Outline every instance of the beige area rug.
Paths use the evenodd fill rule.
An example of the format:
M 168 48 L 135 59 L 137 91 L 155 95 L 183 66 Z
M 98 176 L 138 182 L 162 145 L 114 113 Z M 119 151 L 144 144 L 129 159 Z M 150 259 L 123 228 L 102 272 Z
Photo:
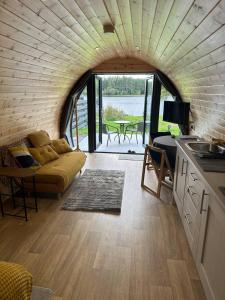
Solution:
M 51 289 L 47 288 L 40 287 L 36 286 L 33 286 L 32 289 L 32 298 L 30 299 L 35 300 L 51 300 L 53 295 L 53 291 Z

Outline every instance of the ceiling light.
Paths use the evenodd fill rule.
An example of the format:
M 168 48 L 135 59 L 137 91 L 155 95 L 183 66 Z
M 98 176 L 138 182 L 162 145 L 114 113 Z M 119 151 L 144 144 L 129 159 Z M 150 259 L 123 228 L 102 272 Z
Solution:
M 103 26 L 103 30 L 105 34 L 113 34 L 115 29 L 114 25 L 112 24 L 104 24 Z

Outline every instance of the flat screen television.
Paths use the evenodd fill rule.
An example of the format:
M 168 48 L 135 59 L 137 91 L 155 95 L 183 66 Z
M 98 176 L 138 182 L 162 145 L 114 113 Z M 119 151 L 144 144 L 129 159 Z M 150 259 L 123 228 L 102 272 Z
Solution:
M 164 107 L 163 116 L 163 120 L 169 122 L 178 124 L 183 125 L 188 125 L 189 121 L 189 115 L 190 107 L 190 103 L 185 102 L 165 101 L 164 102 Z

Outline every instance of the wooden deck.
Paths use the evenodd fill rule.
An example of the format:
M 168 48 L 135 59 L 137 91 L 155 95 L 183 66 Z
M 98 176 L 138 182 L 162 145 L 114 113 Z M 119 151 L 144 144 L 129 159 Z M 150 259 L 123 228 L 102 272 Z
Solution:
M 179 218 L 176 207 L 169 205 L 171 195 L 167 189 L 163 190 L 161 201 L 141 189 L 140 181 L 142 162 L 118 160 L 118 155 L 106 154 L 92 154 L 88 156 L 86 168 L 96 168 L 125 170 L 126 174 L 121 216 L 101 213 L 74 212 L 59 210 L 64 200 L 50 199 L 39 199 L 40 210 L 37 214 L 33 212 L 29 213 L 30 221 L 26 222 L 8 217 L 0 220 L 0 259 L 23 264 L 33 275 L 33 284 L 51 288 L 55 294 L 54 300 L 118 300 L 122 299 L 127 300 L 204 300 L 204 294 L 188 246 L 182 225 Z M 154 182 L 154 177 L 149 174 L 149 181 Z

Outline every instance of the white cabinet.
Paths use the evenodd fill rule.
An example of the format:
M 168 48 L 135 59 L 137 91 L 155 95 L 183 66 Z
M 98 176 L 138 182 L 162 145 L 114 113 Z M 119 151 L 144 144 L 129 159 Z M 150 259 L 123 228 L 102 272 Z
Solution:
M 196 250 L 196 241 L 198 233 L 198 219 L 197 217 L 198 213 L 197 209 L 194 205 L 190 195 L 190 192 L 188 191 L 185 196 L 183 209 L 182 220 L 186 234 L 189 244 L 190 248 L 192 252 L 193 256 L 195 256 Z
M 186 155 L 185 151 L 178 146 L 176 166 L 175 171 L 174 196 L 185 231 L 189 245 L 193 255 L 205 292 L 205 294 L 208 300 L 225 300 L 225 209 L 221 207 L 216 194 L 210 187 L 200 171 L 193 162 L 190 156 Z
M 183 208 L 183 201 L 185 189 L 186 177 L 187 172 L 188 168 L 188 161 L 186 157 L 183 152 L 179 149 L 177 151 L 175 173 L 174 188 L 173 193 L 174 191 L 174 196 L 178 209 L 181 215 Z
M 205 187 L 203 183 L 191 163 L 190 161 L 188 164 L 188 170 L 186 178 L 186 182 L 185 193 L 183 203 L 183 210 L 181 215 L 183 224 L 186 233 L 190 248 L 195 259 L 197 254 L 197 249 L 201 219 L 201 212 L 200 214 L 201 207 L 201 203 Z
M 225 214 L 221 210 L 217 202 L 205 192 L 201 207 L 201 223 L 199 235 L 198 245 L 198 249 L 196 262 L 199 273 L 205 292 L 207 299 L 214 300 L 225 300 Z

